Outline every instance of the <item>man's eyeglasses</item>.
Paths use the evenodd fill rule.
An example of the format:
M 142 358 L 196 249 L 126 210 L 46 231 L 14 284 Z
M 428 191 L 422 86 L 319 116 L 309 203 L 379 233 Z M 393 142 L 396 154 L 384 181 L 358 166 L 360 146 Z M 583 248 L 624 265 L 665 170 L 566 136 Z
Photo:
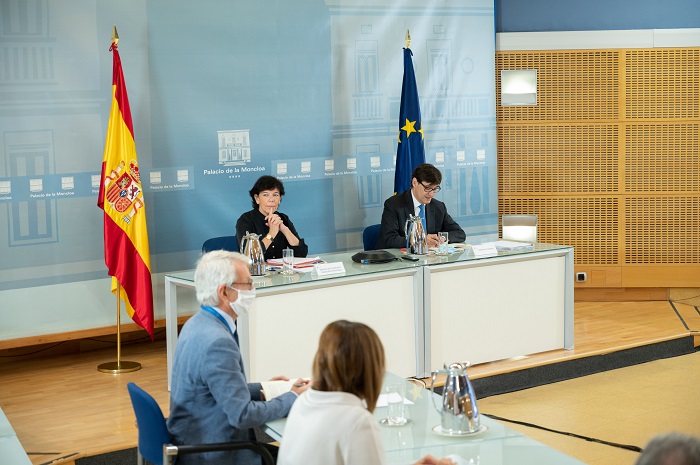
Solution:
M 247 289 L 252 289 L 254 285 L 255 284 L 251 281 L 247 281 L 249 282 L 234 282 L 226 286 L 229 287 L 227 288 L 237 291 L 239 290 L 233 287 L 235 285 L 247 286 Z
M 428 193 L 434 192 L 436 193 L 440 191 L 442 186 L 430 187 L 427 186 L 421 182 L 421 185 L 427 194 Z

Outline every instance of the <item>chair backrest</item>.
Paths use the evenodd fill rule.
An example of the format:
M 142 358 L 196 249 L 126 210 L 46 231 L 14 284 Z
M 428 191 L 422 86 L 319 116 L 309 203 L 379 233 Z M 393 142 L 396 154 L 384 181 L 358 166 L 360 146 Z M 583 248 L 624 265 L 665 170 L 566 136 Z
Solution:
M 239 246 L 235 235 L 231 236 L 223 236 L 211 238 L 206 240 L 203 244 L 202 249 L 202 253 L 206 253 L 215 250 L 224 250 L 228 251 L 239 252 Z
M 512 240 L 536 243 L 537 239 L 538 215 L 534 214 L 502 214 L 502 238 L 506 240 Z
M 374 250 L 377 241 L 379 236 L 380 224 L 376 224 L 366 227 L 363 231 L 363 237 L 362 235 L 363 242 L 363 246 L 365 251 Z
M 136 418 L 138 430 L 138 451 L 147 461 L 157 465 L 162 465 L 163 453 L 163 445 L 170 443 L 171 437 L 166 425 L 166 421 L 159 406 L 153 397 L 131 381 L 127 386 L 131 399 Z

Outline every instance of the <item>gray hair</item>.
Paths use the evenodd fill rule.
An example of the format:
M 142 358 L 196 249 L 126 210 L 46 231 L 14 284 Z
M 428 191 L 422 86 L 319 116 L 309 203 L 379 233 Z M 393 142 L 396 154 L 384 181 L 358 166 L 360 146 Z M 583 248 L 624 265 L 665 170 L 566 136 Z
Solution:
M 672 432 L 655 436 L 647 445 L 635 463 L 635 465 L 700 465 L 700 438 L 677 432 Z
M 245 256 L 239 253 L 221 250 L 215 250 L 202 255 L 198 261 L 195 272 L 194 278 L 197 300 L 202 305 L 211 306 L 215 306 L 219 305 L 218 289 L 222 284 L 229 285 L 236 282 L 237 276 L 235 263 L 240 262 L 247 266 L 248 260 Z

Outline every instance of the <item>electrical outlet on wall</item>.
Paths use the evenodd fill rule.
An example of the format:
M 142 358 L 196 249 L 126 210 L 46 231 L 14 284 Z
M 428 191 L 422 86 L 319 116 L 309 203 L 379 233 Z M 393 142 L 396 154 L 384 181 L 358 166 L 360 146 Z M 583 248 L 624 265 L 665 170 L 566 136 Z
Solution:
M 575 274 L 575 278 L 576 282 L 586 282 L 587 280 L 587 273 L 585 272 L 576 272 Z

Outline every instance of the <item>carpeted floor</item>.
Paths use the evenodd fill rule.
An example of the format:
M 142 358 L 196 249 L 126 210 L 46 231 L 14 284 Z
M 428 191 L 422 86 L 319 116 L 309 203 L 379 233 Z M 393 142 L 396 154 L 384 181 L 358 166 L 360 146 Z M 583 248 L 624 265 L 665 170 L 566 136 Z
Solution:
M 134 448 L 112 452 L 95 456 L 85 457 L 75 461 L 75 465 L 133 465 L 137 463 L 137 449 Z
M 581 358 L 488 377 L 471 381 L 477 398 L 482 398 L 511 392 L 589 375 L 619 368 L 687 354 L 694 352 L 694 341 L 692 336 L 676 339 L 614 352 L 602 355 Z
M 137 449 L 135 448 L 128 449 L 94 456 L 80 458 L 75 461 L 75 465 L 132 465 L 137 463 Z M 258 428 L 254 428 L 256 439 L 260 442 L 269 443 L 275 440 Z M 151 465 L 150 462 L 144 461 L 145 464 Z

